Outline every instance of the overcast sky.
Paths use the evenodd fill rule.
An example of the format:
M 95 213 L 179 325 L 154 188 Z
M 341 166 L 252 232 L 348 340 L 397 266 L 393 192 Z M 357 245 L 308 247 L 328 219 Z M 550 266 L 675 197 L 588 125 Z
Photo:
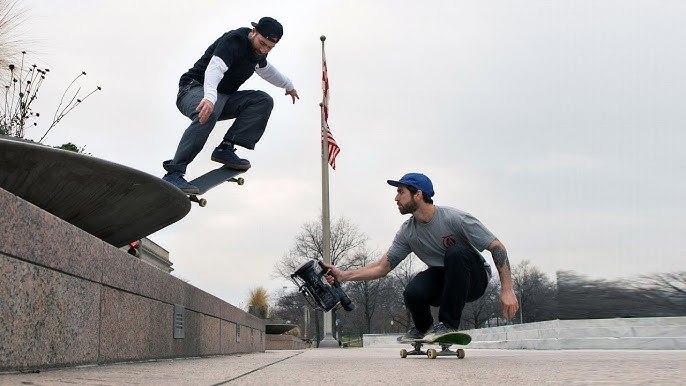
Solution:
M 265 135 L 253 151 L 239 150 L 252 164 L 243 187 L 228 183 L 207 193 L 208 207 L 193 206 L 189 216 L 149 237 L 169 251 L 175 275 L 233 304 L 243 305 L 249 289 L 261 285 L 275 292 L 288 283 L 271 278 L 275 262 L 289 250 L 303 223 L 317 220 L 321 210 L 320 165 L 321 35 L 325 35 L 331 93 L 329 124 L 342 151 L 330 176 L 331 217 L 346 217 L 370 238 L 369 249 L 384 253 L 403 220 L 394 203 L 395 189 L 384 182 L 408 172 L 425 172 L 434 182 L 436 204 L 456 207 L 476 215 L 506 246 L 513 266 L 526 259 L 553 278 L 557 270 L 570 270 L 595 278 L 614 278 L 685 269 L 685 174 L 686 78 L 686 3 L 677 0 L 555 1 L 360 1 L 171 1 L 167 0 L 67 1 L 22 0 L 28 10 L 25 36 L 33 40 L 26 60 L 51 69 L 34 109 L 51 117 L 65 88 L 81 70 L 88 73 L 78 81 L 85 93 L 96 86 L 104 88 L 67 116 L 48 136 L 46 144 L 77 143 L 93 155 L 162 177 L 161 161 L 171 158 L 189 121 L 175 107 L 178 79 L 217 37 L 228 30 L 246 26 L 264 16 L 272 16 L 284 24 L 284 38 L 269 55 L 269 61 L 292 79 L 301 98 L 295 105 L 279 90 L 254 75 L 242 88 L 265 90 L 276 103 Z M 189 180 L 218 165 L 208 159 L 231 122 L 219 123 L 204 150 L 188 169 Z M 26 136 L 37 140 L 45 130 L 33 128 Z

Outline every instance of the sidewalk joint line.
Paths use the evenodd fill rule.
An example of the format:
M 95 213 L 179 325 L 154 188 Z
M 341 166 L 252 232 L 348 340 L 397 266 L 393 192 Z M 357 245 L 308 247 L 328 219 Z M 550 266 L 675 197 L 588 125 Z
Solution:
M 226 384 L 243 377 L 250 374 L 266 368 L 270 366 L 281 362 L 291 358 L 298 355 L 300 355 L 305 352 L 303 351 L 302 351 L 281 359 L 272 363 L 270 363 L 240 375 L 225 381 L 211 385 L 213 386 L 217 386 Z

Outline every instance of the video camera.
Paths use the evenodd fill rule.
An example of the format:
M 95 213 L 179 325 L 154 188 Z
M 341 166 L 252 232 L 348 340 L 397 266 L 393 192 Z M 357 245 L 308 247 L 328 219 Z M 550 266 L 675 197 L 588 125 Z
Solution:
M 291 280 L 298 286 L 299 293 L 300 291 L 313 309 L 320 309 L 327 312 L 333 309 L 337 309 L 341 307 L 347 311 L 352 311 L 354 306 L 349 298 L 341 288 L 340 283 L 334 276 L 333 286 L 323 277 L 331 271 L 324 266 L 322 262 L 318 260 L 310 260 L 301 265 L 291 276 Z

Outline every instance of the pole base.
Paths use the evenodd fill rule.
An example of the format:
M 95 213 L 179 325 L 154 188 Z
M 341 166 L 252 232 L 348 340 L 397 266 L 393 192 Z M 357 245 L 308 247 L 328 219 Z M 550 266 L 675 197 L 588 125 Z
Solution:
M 318 348 L 339 348 L 339 344 L 337 340 L 335 339 L 331 333 L 326 333 L 324 337 L 319 343 Z

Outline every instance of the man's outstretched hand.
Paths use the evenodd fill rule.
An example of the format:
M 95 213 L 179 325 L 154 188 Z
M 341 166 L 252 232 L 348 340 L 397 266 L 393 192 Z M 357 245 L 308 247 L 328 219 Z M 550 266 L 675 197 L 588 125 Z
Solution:
M 500 301 L 504 318 L 507 320 L 511 320 L 515 315 L 518 311 L 519 307 L 518 301 L 516 295 L 513 290 L 508 290 L 506 289 L 501 291 L 500 296 Z
M 285 95 L 290 95 L 292 99 L 293 103 L 294 104 L 297 98 L 298 100 L 299 98 L 297 91 L 294 88 L 293 90 L 287 91 L 286 91 Z

